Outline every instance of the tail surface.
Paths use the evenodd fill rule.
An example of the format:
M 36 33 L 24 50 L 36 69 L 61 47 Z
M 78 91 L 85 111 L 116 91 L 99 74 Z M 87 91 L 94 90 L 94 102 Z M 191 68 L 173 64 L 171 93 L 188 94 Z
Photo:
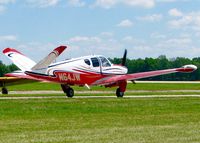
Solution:
M 58 47 L 51 52 L 51 53 L 38 63 L 34 66 L 30 69 L 32 70 L 40 73 L 43 73 L 46 68 L 48 68 L 49 65 L 63 52 L 67 47 L 65 46 L 60 46 Z
M 34 61 L 27 57 L 23 54 L 16 50 L 11 48 L 7 48 L 3 50 L 3 54 L 7 56 L 17 67 L 23 71 L 30 70 L 36 63 Z

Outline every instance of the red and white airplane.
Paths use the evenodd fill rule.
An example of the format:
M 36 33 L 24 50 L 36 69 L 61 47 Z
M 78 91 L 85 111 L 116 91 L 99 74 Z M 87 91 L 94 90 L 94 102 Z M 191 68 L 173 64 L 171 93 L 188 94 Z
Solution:
M 36 63 L 15 49 L 9 48 L 4 49 L 3 53 L 21 70 L 6 74 L 6 77 L 2 77 L 0 80 L 2 87 L 2 93 L 7 95 L 8 91 L 5 86 L 10 84 L 9 83 L 15 82 L 21 80 L 29 81 L 31 80 L 52 82 L 56 83 L 61 84 L 62 89 L 68 97 L 74 97 L 74 90 L 70 86 L 76 85 L 81 86 L 85 86 L 89 88 L 89 86 L 100 85 L 107 87 L 118 87 L 116 91 L 117 97 L 123 97 L 125 90 L 126 92 L 127 81 L 132 81 L 143 78 L 150 77 L 167 74 L 179 72 L 192 72 L 198 68 L 194 65 L 186 65 L 182 67 L 178 68 L 162 70 L 144 72 L 129 74 L 127 74 L 128 69 L 125 66 L 127 52 L 125 49 L 124 55 L 122 59 L 122 63 L 119 65 L 115 65 L 111 63 L 108 59 L 101 55 L 97 55 L 87 56 L 65 60 L 60 62 L 52 63 L 67 47 L 65 46 L 60 46 L 52 51 L 50 54 L 38 63 Z

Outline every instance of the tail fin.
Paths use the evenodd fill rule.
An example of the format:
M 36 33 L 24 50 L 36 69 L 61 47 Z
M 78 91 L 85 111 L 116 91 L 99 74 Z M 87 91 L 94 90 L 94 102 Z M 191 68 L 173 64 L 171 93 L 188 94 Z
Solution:
M 67 47 L 65 46 L 61 46 L 59 47 L 58 47 L 55 49 L 47 56 L 33 67 L 32 66 L 31 70 L 34 70 L 38 72 L 43 73 L 43 71 L 47 68 L 48 68 L 49 65 L 63 52 Z
M 32 60 L 27 57 L 18 51 L 14 49 L 10 48 L 7 48 L 3 50 L 3 54 L 7 56 L 15 65 L 23 71 L 30 70 L 36 63 Z

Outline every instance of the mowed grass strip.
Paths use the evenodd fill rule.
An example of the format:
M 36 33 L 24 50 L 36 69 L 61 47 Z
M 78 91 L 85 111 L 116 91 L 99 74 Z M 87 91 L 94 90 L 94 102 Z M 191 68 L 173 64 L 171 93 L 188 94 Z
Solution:
M 147 143 L 163 142 L 168 143 L 174 142 L 178 143 L 199 142 L 200 140 L 200 98 L 153 98 L 149 99 L 145 98 L 139 99 L 117 99 L 113 98 L 105 99 L 69 99 L 49 99 L 27 100 L 0 100 L 0 142 L 13 143 L 25 143 L 29 142 L 36 143 L 54 143 L 77 142 L 98 143 L 106 142 Z
M 153 90 L 151 91 L 160 90 L 200 90 L 200 85 L 196 83 L 139 83 L 135 84 L 129 83 L 127 87 L 127 90 Z M 59 84 L 49 83 L 34 83 L 36 82 L 32 83 L 20 85 L 9 86 L 8 89 L 11 91 L 18 91 L 35 90 L 55 90 L 53 91 L 61 90 L 61 88 Z M 92 90 L 109 91 L 111 91 L 116 88 L 108 88 L 97 86 L 91 87 Z M 73 90 L 80 91 L 87 90 L 87 88 L 85 87 L 71 86 L 75 89 Z
M 185 92 L 179 91 L 181 92 L 126 92 L 124 96 L 124 97 L 129 96 L 140 96 L 144 95 L 144 96 L 161 95 L 200 95 L 200 92 Z M 1 95 L 0 98 L 1 100 L 1 97 L 53 97 L 51 96 L 56 97 L 64 97 L 68 98 L 67 97 L 64 93 L 54 94 L 50 94 L 46 93 L 44 94 L 15 94 Z M 79 96 L 88 96 L 86 97 L 95 96 L 102 96 L 100 97 L 107 96 L 116 96 L 115 93 L 115 92 L 111 93 L 75 93 L 74 97 Z

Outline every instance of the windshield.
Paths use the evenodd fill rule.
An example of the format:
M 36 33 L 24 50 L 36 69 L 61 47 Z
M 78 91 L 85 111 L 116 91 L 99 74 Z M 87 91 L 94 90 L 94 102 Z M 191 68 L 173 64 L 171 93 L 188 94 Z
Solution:
M 102 67 L 110 67 L 111 65 L 109 61 L 107 61 L 109 60 L 104 57 L 100 57 L 101 63 L 102 63 Z

